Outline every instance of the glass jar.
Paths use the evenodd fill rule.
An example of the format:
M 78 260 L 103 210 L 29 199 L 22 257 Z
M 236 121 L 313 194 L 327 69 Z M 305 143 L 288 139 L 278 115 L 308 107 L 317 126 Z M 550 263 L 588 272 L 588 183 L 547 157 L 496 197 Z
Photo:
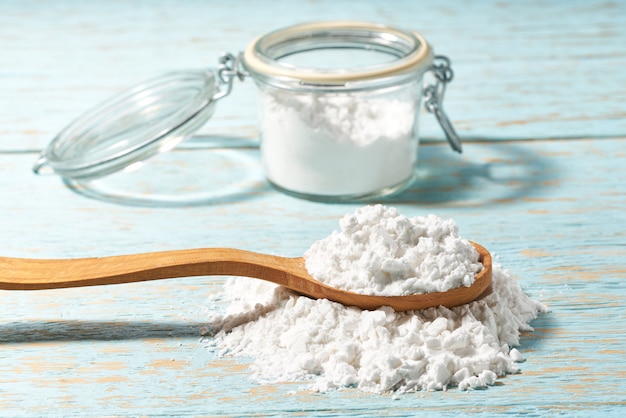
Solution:
M 171 149 L 193 133 L 211 117 L 216 101 L 231 93 L 234 79 L 251 77 L 258 87 L 262 165 L 267 179 L 277 190 L 303 198 L 327 202 L 366 200 L 397 192 L 412 181 L 417 161 L 419 140 L 418 121 L 423 96 L 427 109 L 438 118 L 452 147 L 460 152 L 460 143 L 441 106 L 446 83 L 453 77 L 446 57 L 434 57 L 432 49 L 419 33 L 372 23 L 335 21 L 301 24 L 271 32 L 252 41 L 243 54 L 223 56 L 217 69 L 199 72 L 177 72 L 135 87 L 88 112 L 59 134 L 37 162 L 35 172 L 46 166 L 64 177 L 66 183 L 83 192 L 101 183 L 93 180 L 136 165 L 154 154 Z M 437 83 L 423 87 L 423 75 L 432 71 Z
M 314 200 L 361 200 L 385 195 L 398 191 L 411 181 L 417 160 L 418 140 L 418 119 L 422 95 L 422 75 L 432 66 L 433 51 L 420 35 L 380 25 L 350 22 L 329 22 L 298 25 L 262 36 L 250 44 L 242 57 L 245 67 L 258 86 L 262 161 L 267 178 L 272 185 L 283 192 Z

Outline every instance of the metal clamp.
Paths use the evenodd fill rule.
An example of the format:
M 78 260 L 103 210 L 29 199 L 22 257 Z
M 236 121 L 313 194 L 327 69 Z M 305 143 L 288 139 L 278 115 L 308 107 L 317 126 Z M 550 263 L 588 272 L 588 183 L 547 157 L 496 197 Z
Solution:
M 212 100 L 216 100 L 227 96 L 232 90 L 233 82 L 236 77 L 242 82 L 249 74 L 245 69 L 242 62 L 242 54 L 240 53 L 236 55 L 229 53 L 225 53 L 220 56 L 217 71 L 218 80 L 222 85 L 226 85 L 225 89 L 221 90 L 213 96 Z
M 450 60 L 445 56 L 440 55 L 434 57 L 432 71 L 436 79 L 436 83 L 428 86 L 424 89 L 425 103 L 425 107 L 427 111 L 434 114 L 442 128 L 452 149 L 460 153 L 462 152 L 462 148 L 461 141 L 448 117 L 443 109 L 443 103 L 446 86 L 453 78 L 453 72 L 450 66 Z

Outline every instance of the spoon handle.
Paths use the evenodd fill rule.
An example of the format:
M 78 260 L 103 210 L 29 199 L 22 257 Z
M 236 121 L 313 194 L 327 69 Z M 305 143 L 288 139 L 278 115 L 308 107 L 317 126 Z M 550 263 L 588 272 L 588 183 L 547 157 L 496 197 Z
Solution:
M 182 277 L 224 275 L 260 278 L 290 288 L 299 287 L 293 281 L 301 281 L 301 277 L 306 271 L 303 258 L 287 258 L 234 249 L 220 248 L 180 250 L 94 258 L 60 259 L 36 259 L 0 257 L 0 290 L 35 290 L 117 284 Z
M 468 287 L 459 287 L 443 292 L 421 293 L 403 296 L 384 296 L 359 294 L 331 287 L 312 278 L 307 272 L 303 258 L 287 258 L 234 249 L 218 248 L 180 250 L 94 258 L 66 259 L 33 259 L 0 257 L 0 290 L 34 290 L 115 284 L 183 277 L 220 275 L 257 278 L 277 284 L 309 297 L 322 298 L 363 309 L 376 309 L 382 306 L 389 306 L 398 311 L 422 309 L 443 305 L 450 308 L 471 302 L 488 290 L 491 280 L 491 257 L 488 251 L 476 243 L 472 243 L 478 251 L 484 268 L 476 276 L 474 283 Z

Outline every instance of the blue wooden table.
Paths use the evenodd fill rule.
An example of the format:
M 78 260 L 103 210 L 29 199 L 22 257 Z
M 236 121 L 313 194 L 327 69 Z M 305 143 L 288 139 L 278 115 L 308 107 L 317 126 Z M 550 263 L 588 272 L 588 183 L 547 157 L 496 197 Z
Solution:
M 282 416 L 315 414 L 327 416 L 504 415 L 623 416 L 626 412 L 626 226 L 626 3 L 619 1 L 325 1 L 110 1 L 97 2 L 0 0 L 0 255 L 20 257 L 82 257 L 198 247 L 231 247 L 295 257 L 336 228 L 338 219 L 361 204 L 320 204 L 288 197 L 268 187 L 260 169 L 254 83 L 239 83 L 208 124 L 185 146 L 146 164 L 145 174 L 111 180 L 110 188 L 145 200 L 86 197 L 67 188 L 57 176 L 35 176 L 30 169 L 38 154 L 61 128 L 87 108 L 128 86 L 170 70 L 214 66 L 221 52 L 241 50 L 255 37 L 270 30 L 309 20 L 342 19 L 377 21 L 419 30 L 439 52 L 451 56 L 456 76 L 446 96 L 446 108 L 465 144 L 462 156 L 451 152 L 432 116 L 424 113 L 417 180 L 404 194 L 381 200 L 409 216 L 431 214 L 455 218 L 463 235 L 485 245 L 518 280 L 529 295 L 547 304 L 551 311 L 532 322 L 535 331 L 524 335 L 519 349 L 526 358 L 519 374 L 508 375 L 486 390 L 414 393 L 400 396 L 364 394 L 352 389 L 328 393 L 309 392 L 297 383 L 262 384 L 251 381 L 246 359 L 222 358 L 198 336 L 210 316 L 225 309 L 225 303 L 214 301 L 226 278 L 193 278 L 115 286 L 34 292 L 0 291 L 0 416 L 218 416 Z

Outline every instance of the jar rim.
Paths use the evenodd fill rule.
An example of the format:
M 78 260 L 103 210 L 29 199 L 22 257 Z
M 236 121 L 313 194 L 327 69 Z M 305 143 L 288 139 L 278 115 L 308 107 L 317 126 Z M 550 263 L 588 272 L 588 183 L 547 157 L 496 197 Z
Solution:
M 433 54 L 432 48 L 419 33 L 376 23 L 349 21 L 308 22 L 277 30 L 258 37 L 248 45 L 243 55 L 243 61 L 246 68 L 252 75 L 293 79 L 306 84 L 337 84 L 381 78 L 410 73 L 420 73 L 432 66 Z M 299 42 L 310 42 L 314 40 L 328 40 L 341 35 L 349 36 L 354 47 L 384 49 L 399 58 L 385 64 L 366 67 L 331 69 L 322 69 L 300 67 L 278 61 L 285 54 L 281 55 L 281 49 L 290 48 L 291 53 L 314 49 L 314 47 L 297 50 Z

